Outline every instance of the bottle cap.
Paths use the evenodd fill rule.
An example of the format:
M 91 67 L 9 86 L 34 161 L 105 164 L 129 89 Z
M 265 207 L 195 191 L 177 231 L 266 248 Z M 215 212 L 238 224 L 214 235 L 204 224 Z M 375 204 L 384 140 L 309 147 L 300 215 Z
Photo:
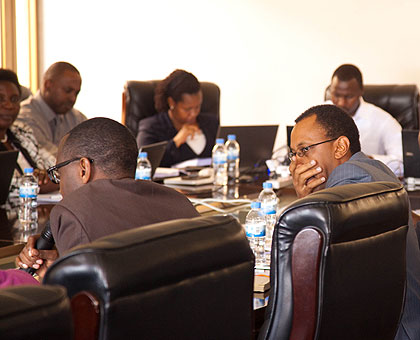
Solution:
M 265 189 L 269 188 L 270 190 L 272 187 L 272 183 L 270 182 L 264 182 L 263 185 L 264 190 Z
M 224 144 L 224 139 L 222 138 L 217 138 L 216 140 L 216 144 Z
M 251 209 L 260 209 L 261 207 L 261 202 L 257 201 L 253 201 L 252 203 L 251 201 Z
M 229 134 L 228 136 L 228 140 L 236 140 L 236 135 L 233 134 Z
M 27 168 L 25 168 L 24 171 L 25 175 L 27 173 L 33 173 L 33 168 L 31 167 Z
M 147 158 L 147 154 L 148 156 L 147 152 L 140 152 L 139 155 L 140 158 Z

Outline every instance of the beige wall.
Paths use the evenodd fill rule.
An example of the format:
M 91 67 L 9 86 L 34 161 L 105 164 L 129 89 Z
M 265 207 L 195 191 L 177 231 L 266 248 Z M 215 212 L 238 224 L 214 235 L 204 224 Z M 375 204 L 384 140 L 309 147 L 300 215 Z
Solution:
M 42 0 L 40 4 L 41 30 L 41 64 L 44 69 L 55 61 L 66 60 L 78 67 L 83 77 L 82 89 L 76 106 L 89 117 L 104 116 L 120 120 L 121 110 L 121 94 L 125 80 L 143 80 L 163 78 L 175 68 L 183 68 L 192 72 L 201 80 L 216 82 L 222 90 L 221 107 L 221 124 L 281 124 L 277 147 L 284 139 L 284 125 L 292 123 L 297 115 L 310 106 L 322 101 L 324 88 L 328 84 L 332 72 L 340 64 L 349 62 L 360 66 L 366 83 L 420 83 L 420 1 L 414 0 L 329 1 L 239 0 L 124 0 L 116 1 L 94 0 Z

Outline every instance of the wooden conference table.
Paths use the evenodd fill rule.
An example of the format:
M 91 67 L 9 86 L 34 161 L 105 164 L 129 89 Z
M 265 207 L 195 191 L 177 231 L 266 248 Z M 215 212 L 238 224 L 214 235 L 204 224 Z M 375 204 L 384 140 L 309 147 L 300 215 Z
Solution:
M 214 188 L 201 192 L 187 192 L 180 190 L 183 193 L 191 200 L 200 214 L 205 216 L 223 213 L 231 213 L 238 217 L 239 221 L 244 224 L 245 217 L 250 208 L 250 200 L 256 200 L 262 188 L 262 179 L 252 183 L 242 183 L 225 187 Z M 14 261 L 16 256 L 24 246 L 29 236 L 40 233 L 43 229 L 51 211 L 53 204 L 39 204 L 38 209 L 38 227 L 36 230 L 24 231 L 19 230 L 19 222 L 17 214 L 17 201 L 14 206 L 7 209 L 0 209 L 0 269 L 7 269 L 15 267 Z M 284 207 L 296 199 L 296 194 L 292 186 L 276 191 L 280 201 L 280 207 Z M 259 304 L 259 308 L 255 307 L 254 318 L 254 336 L 256 337 L 261 326 L 264 320 L 265 304 Z
M 211 189 L 201 192 L 187 192 L 179 190 L 191 199 L 197 210 L 202 216 L 222 213 L 236 213 L 242 223 L 249 208 L 249 202 L 245 201 L 256 199 L 259 193 L 262 189 L 262 180 L 258 180 L 253 183 L 243 183 L 228 187 Z M 19 230 L 18 211 L 18 202 L 16 201 L 6 208 L 0 208 L 0 269 L 14 268 L 14 259 L 23 247 L 30 235 L 40 233 L 43 229 L 51 211 L 53 204 L 39 204 L 38 209 L 38 227 L 36 230 L 24 231 Z M 278 195 L 282 206 L 291 203 L 296 197 L 293 187 L 288 187 L 278 191 Z M 238 198 L 241 201 L 235 203 Z M 211 200 L 207 204 L 205 200 Z M 201 200 L 204 204 L 199 204 Z

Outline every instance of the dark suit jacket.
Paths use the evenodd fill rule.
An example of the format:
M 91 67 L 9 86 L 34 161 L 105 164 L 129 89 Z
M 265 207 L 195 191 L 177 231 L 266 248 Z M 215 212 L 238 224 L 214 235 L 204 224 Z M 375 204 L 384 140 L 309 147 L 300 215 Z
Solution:
M 419 245 L 415 229 L 411 219 L 411 213 L 407 211 L 410 219 L 407 240 L 406 252 L 407 286 L 406 297 L 402 319 L 395 339 L 401 340 L 404 339 L 416 340 L 420 339 L 420 254 Z M 391 170 L 382 162 L 368 158 L 362 152 L 358 152 L 351 157 L 348 161 L 335 168 L 328 178 L 326 185 L 327 188 L 345 184 L 366 182 L 383 181 L 388 181 L 400 183 Z
M 211 157 L 213 148 L 215 141 L 219 123 L 215 115 L 200 113 L 197 118 L 197 121 L 199 126 L 206 138 L 206 146 L 202 153 L 198 155 L 185 143 L 178 148 L 173 141 L 173 139 L 178 132 L 173 125 L 167 112 L 165 112 L 140 120 L 137 138 L 137 143 L 139 147 L 163 141 L 169 141 L 164 155 L 160 165 L 164 167 L 169 167 L 175 164 L 189 159 Z
M 85 185 L 66 196 L 52 210 L 50 215 L 51 229 L 58 250 L 61 256 L 72 247 L 91 242 L 101 237 L 136 227 L 174 219 L 196 217 L 200 215 L 185 196 L 165 186 L 148 181 L 129 179 L 114 180 L 100 179 Z

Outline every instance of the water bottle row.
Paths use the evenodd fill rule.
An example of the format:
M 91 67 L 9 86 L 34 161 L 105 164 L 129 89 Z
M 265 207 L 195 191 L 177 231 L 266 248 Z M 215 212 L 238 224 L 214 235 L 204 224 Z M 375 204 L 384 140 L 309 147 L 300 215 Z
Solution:
M 212 151 L 212 164 L 214 172 L 214 185 L 227 185 L 229 181 L 229 183 L 234 183 L 239 177 L 240 148 L 239 144 L 236 140 L 236 136 L 232 134 L 228 136 L 226 143 L 225 143 L 223 138 L 216 139 L 216 143 Z
M 271 263 L 270 262 L 271 246 L 274 227 L 277 221 L 277 206 L 278 200 L 276 195 L 272 188 L 272 183 L 268 182 L 263 182 L 263 189 L 260 193 L 257 201 L 251 203 L 251 209 L 246 217 L 245 224 L 246 235 L 249 241 L 251 249 L 253 250 L 255 257 L 257 266 Z
M 235 135 L 229 135 L 226 144 L 222 138 L 216 140 L 216 143 L 212 151 L 212 164 L 214 172 L 214 185 L 227 185 L 229 181 L 233 184 L 239 177 L 240 148 Z M 135 179 L 151 180 L 151 165 L 147 157 L 147 152 L 139 152 L 136 170 Z

